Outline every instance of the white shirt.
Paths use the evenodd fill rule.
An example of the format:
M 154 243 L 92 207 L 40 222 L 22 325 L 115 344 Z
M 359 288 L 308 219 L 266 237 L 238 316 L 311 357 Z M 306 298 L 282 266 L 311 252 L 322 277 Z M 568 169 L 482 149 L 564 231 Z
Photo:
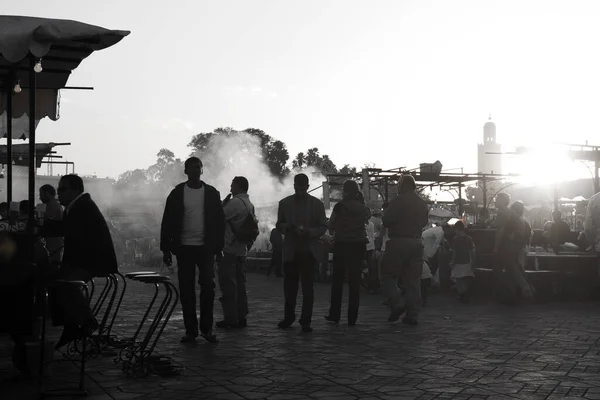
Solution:
M 366 248 L 367 251 L 374 250 L 375 248 L 375 242 L 374 244 L 375 236 L 375 229 L 374 225 L 372 221 L 370 221 L 366 224 L 365 225 L 368 242 Z
M 585 233 L 587 239 L 593 244 L 596 251 L 600 253 L 600 192 L 591 197 L 588 203 L 584 225 Z
M 181 237 L 181 243 L 185 246 L 204 246 L 205 222 L 205 215 L 204 211 L 205 201 L 205 189 L 204 184 L 201 188 L 195 189 L 191 188 L 186 184 L 184 187 L 184 214 L 183 227 Z
M 248 194 L 244 193 L 232 197 L 223 208 L 226 222 L 225 231 L 225 239 L 224 252 L 226 252 L 238 256 L 247 256 L 247 245 L 237 240 L 230 226 L 233 225 L 235 229 L 239 229 L 250 212 L 254 213 L 254 207 L 250 201 Z

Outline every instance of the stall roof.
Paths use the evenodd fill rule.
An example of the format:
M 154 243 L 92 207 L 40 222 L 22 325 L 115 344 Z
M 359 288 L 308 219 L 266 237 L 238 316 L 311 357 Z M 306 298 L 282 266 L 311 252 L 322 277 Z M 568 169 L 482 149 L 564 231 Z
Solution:
M 0 15 L 0 91 L 11 90 L 18 81 L 23 90 L 20 94 L 13 96 L 13 118 L 19 118 L 28 113 L 27 100 L 27 90 L 29 83 L 30 55 L 41 59 L 43 72 L 36 75 L 37 99 L 36 121 L 48 115 L 52 120 L 57 118 L 56 106 L 58 90 L 65 87 L 71 72 L 80 65 L 81 61 L 95 51 L 107 48 L 117 43 L 131 32 L 127 31 L 112 30 L 71 20 L 50 19 L 24 16 L 14 16 Z M 0 104 L 0 116 L 6 112 L 6 101 L 2 100 Z
M 28 144 L 14 144 L 12 147 L 12 158 L 15 166 L 29 166 L 29 151 Z M 36 145 L 36 167 L 40 169 L 43 159 L 51 153 L 56 144 L 54 143 L 41 143 Z M 0 145 L 0 165 L 7 165 L 7 145 Z

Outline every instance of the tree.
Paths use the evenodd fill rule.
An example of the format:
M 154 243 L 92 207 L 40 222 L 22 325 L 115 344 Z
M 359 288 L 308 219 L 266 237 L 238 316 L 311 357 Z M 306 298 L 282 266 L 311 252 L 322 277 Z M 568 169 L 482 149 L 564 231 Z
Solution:
M 156 163 L 147 168 L 147 172 L 148 180 L 155 183 L 163 184 L 167 186 L 172 186 L 184 179 L 184 165 L 181 159 L 175 157 L 174 152 L 164 148 L 157 153 L 157 159 Z
M 306 153 L 299 152 L 291 164 L 294 169 L 300 169 L 309 167 L 313 167 L 318 169 L 324 174 L 337 172 L 337 167 L 329 157 L 328 155 L 321 156 L 318 147 L 310 148 Z
M 287 167 L 287 163 L 289 159 L 289 153 L 286 146 L 282 141 L 276 140 L 262 130 L 254 128 L 248 128 L 242 131 L 237 131 L 230 127 L 216 129 L 212 132 L 200 133 L 193 136 L 188 146 L 193 150 L 191 155 L 197 155 L 202 158 L 205 155 L 216 138 L 240 138 L 241 151 L 250 152 L 256 151 L 253 147 L 254 142 L 245 138 L 249 137 L 258 139 L 258 145 L 262 151 L 261 157 L 273 175 L 279 178 L 283 178 L 290 171 Z M 215 168 L 223 168 L 227 165 L 220 165 L 211 167 Z M 220 162 L 225 163 L 229 161 L 220 157 Z
M 137 169 L 133 170 L 127 171 L 119 175 L 116 185 L 118 189 L 125 188 L 138 188 L 148 183 L 148 179 L 147 175 L 146 170 L 142 169 Z
M 356 167 L 352 167 L 348 164 L 345 164 L 339 171 L 340 174 L 348 174 L 353 175 L 357 173 L 357 169 Z

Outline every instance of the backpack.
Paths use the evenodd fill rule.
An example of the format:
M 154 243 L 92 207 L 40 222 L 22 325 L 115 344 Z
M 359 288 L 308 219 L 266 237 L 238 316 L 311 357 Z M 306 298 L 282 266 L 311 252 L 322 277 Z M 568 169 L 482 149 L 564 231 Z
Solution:
M 252 245 L 260 233 L 258 224 L 258 220 L 252 211 L 251 212 L 245 202 L 241 199 L 240 199 L 246 208 L 248 212 L 246 217 L 243 221 L 239 229 L 235 229 L 230 220 L 229 223 L 233 233 L 237 240 L 250 246 Z

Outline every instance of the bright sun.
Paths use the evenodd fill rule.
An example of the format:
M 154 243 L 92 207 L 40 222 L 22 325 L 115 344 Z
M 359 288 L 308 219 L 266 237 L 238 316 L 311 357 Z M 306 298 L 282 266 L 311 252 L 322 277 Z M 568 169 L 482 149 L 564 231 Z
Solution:
M 518 168 L 515 172 L 518 176 L 516 180 L 525 185 L 544 185 L 591 177 L 589 167 L 583 162 L 571 159 L 566 152 L 564 148 L 551 147 L 539 148 L 532 152 L 518 156 L 514 161 Z

